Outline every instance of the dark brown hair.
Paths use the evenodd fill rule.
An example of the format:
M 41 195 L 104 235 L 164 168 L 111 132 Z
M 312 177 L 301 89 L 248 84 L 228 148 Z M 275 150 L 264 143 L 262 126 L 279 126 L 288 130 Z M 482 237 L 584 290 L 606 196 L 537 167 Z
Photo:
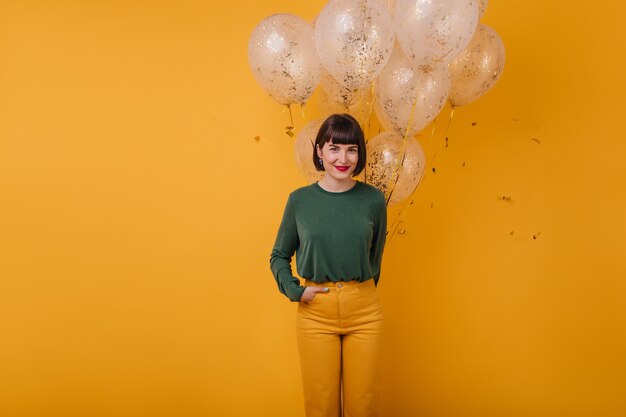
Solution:
M 349 145 L 358 145 L 358 161 L 352 176 L 360 175 L 366 164 L 366 146 L 363 132 L 359 124 L 355 118 L 348 114 L 333 114 L 326 119 L 321 126 L 317 135 L 313 152 L 313 159 L 314 165 L 318 171 L 325 171 L 322 162 L 321 164 L 317 152 L 317 148 L 321 149 L 328 141 L 334 144 Z

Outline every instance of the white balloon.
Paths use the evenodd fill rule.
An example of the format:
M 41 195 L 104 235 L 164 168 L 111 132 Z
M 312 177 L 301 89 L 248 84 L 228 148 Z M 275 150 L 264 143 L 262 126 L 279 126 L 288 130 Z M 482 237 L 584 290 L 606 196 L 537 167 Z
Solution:
M 317 50 L 322 63 L 331 75 L 343 86 L 353 91 L 363 88 L 372 82 L 384 66 L 391 54 L 395 37 L 393 22 L 387 6 L 379 0 L 330 0 L 316 18 L 315 31 L 315 41 Z
M 468 104 L 478 99 L 494 86 L 502 73 L 505 61 L 505 47 L 497 32 L 487 25 L 480 24 L 472 40 L 468 46 L 449 66 L 452 79 L 452 84 L 449 99 L 453 106 L 460 106 Z
M 426 159 L 421 146 L 415 138 L 408 137 L 404 151 L 404 159 L 402 150 L 403 137 L 395 132 L 386 131 L 381 133 L 367 142 L 366 182 L 380 189 L 388 200 L 388 205 L 394 205 L 404 200 L 410 196 L 418 185 L 425 173 Z
M 400 48 L 396 47 L 388 63 L 377 79 L 375 91 L 376 97 L 374 108 L 379 121 L 386 130 L 392 130 L 399 133 L 403 136 L 407 133 L 411 136 L 426 127 L 441 112 L 448 98 L 451 83 L 447 65 L 432 67 L 427 70 L 415 67 L 404 54 Z
M 467 45 L 470 41 L 478 23 L 478 0 L 396 0 L 394 17 L 397 27 L 397 38 L 402 48 L 411 61 L 417 66 L 424 66 L 447 63 L 454 59 Z
M 313 25 L 298 17 L 290 14 L 277 14 L 268 17 L 261 21 L 254 30 L 249 41 L 248 50 L 249 63 L 256 80 L 271 97 L 281 104 L 305 103 L 311 95 L 319 82 L 321 74 L 321 65 L 315 49 Z
M 318 131 L 324 120 L 319 119 L 308 122 L 300 131 L 296 137 L 294 148 L 296 163 L 298 167 L 309 183 L 313 183 L 322 179 L 324 175 L 324 171 L 317 171 L 313 162 L 313 156 L 314 146 Z
M 342 85 L 326 70 L 322 68 L 322 74 L 320 82 L 320 85 L 326 94 L 329 100 L 338 104 L 347 109 L 361 99 L 365 93 L 365 89 L 349 89 Z
M 359 100 L 348 106 L 333 100 L 323 89 L 321 90 L 317 100 L 319 112 L 321 117 L 325 118 L 333 114 L 347 113 L 356 119 L 364 130 L 368 128 L 374 105 L 373 104 L 374 100 L 371 87 L 359 94 Z

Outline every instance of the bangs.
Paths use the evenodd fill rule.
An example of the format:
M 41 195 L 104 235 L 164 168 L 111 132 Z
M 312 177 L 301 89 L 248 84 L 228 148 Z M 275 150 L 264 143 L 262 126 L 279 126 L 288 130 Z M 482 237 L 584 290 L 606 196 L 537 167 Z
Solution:
M 333 144 L 346 145 L 354 145 L 361 146 L 363 134 L 360 128 L 357 130 L 352 123 L 347 120 L 340 120 L 331 127 L 328 132 L 328 137 L 322 138 L 321 145 L 332 141 Z

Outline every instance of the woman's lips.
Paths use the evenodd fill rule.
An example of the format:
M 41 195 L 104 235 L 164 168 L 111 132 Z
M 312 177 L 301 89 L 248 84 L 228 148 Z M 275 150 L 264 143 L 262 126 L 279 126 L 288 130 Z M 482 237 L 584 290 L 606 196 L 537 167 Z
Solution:
M 348 170 L 349 168 L 349 166 L 335 166 L 336 169 L 342 172 L 344 172 Z

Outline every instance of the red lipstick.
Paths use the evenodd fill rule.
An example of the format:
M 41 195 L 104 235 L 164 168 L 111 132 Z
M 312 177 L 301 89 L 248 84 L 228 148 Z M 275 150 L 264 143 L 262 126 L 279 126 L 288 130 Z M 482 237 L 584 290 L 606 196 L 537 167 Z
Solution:
M 348 170 L 349 168 L 349 166 L 335 166 L 336 169 L 342 172 L 344 172 Z

